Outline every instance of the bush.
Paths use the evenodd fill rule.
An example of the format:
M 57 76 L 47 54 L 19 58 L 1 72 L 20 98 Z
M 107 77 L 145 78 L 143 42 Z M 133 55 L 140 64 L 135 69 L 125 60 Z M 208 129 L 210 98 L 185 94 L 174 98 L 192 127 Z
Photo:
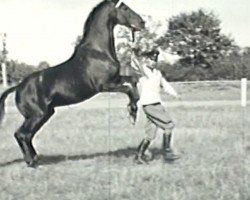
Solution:
M 212 62 L 211 66 L 207 68 L 207 67 L 198 66 L 189 64 L 184 61 L 180 61 L 172 66 L 164 63 L 160 63 L 159 66 L 167 80 L 172 81 L 187 81 L 210 80 L 237 80 L 243 77 L 250 79 L 250 54 L 240 55 L 236 53 L 227 57 L 221 58 L 216 61 Z
M 10 60 L 11 61 L 7 62 L 7 69 L 8 83 L 11 84 L 16 84 L 24 79 L 25 77 L 34 72 L 42 69 L 46 67 L 45 66 L 44 64 L 43 67 L 37 67 L 30 65 L 28 65 L 24 63 L 20 63 L 16 61 Z M 2 82 L 2 76 L 0 76 L 0 82 Z M 1 70 L 0 68 L 0 73 L 2 73 Z

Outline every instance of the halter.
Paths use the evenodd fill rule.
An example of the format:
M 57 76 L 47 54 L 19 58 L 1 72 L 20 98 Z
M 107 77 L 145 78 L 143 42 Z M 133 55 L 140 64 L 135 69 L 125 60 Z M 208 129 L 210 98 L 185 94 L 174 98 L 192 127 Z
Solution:
M 117 8 L 123 3 L 122 0 L 119 0 L 115 6 Z

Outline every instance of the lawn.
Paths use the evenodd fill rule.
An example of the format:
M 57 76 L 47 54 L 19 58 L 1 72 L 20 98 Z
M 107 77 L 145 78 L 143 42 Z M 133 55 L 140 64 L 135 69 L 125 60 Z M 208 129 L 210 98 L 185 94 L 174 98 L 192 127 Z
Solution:
M 192 107 L 181 106 L 167 108 L 176 123 L 173 146 L 182 155 L 181 159 L 171 164 L 163 163 L 160 152 L 161 140 L 160 133 L 150 148 L 155 155 L 155 159 L 147 166 L 135 164 L 133 160 L 136 148 L 144 135 L 143 129 L 145 120 L 143 113 L 140 113 L 139 120 L 135 126 L 131 125 L 126 116 L 126 108 L 108 107 L 116 102 L 114 98 L 109 101 L 104 97 L 97 97 L 103 104 L 103 108 L 91 108 L 85 109 L 84 103 L 72 107 L 60 108 L 47 124 L 39 131 L 34 140 L 34 144 L 40 155 L 41 166 L 37 169 L 27 168 L 22 159 L 21 153 L 12 135 L 23 119 L 14 111 L 6 115 L 4 123 L 0 130 L 1 135 L 0 148 L 0 199 L 7 200 L 21 199 L 28 200 L 67 200 L 71 199 L 78 200 L 135 200 L 139 199 L 150 200 L 250 200 L 250 140 L 249 130 L 250 123 L 249 106 L 244 113 L 240 106 Z

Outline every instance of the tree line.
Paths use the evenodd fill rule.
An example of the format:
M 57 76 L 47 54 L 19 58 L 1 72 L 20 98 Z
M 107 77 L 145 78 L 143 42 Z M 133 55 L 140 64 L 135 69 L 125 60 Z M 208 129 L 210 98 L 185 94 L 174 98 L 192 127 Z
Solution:
M 235 80 L 244 77 L 250 78 L 250 47 L 243 49 L 237 45 L 233 38 L 222 33 L 221 26 L 221 20 L 211 10 L 210 12 L 201 9 L 188 13 L 181 13 L 168 19 L 164 24 L 154 20 L 151 16 L 144 16 L 147 23 L 147 29 L 137 34 L 133 45 L 131 42 L 131 33 L 127 28 L 119 27 L 116 30 L 116 45 L 118 57 L 122 65 L 130 65 L 131 52 L 132 48 L 136 48 L 142 51 L 154 48 L 160 48 L 167 52 L 179 55 L 182 58 L 176 63 L 171 65 L 166 62 L 159 63 L 159 67 L 169 81 L 184 81 L 207 80 Z M 20 81 L 26 76 L 34 71 L 43 69 L 50 66 L 46 61 L 41 62 L 38 66 L 32 66 L 12 60 L 7 62 L 7 69 L 9 76 L 9 81 L 15 83 Z M 74 45 L 76 45 L 82 37 L 78 36 Z M 0 60 L 1 63 L 1 55 Z
M 37 66 L 27 64 L 23 62 L 19 62 L 16 60 L 15 60 L 9 59 L 11 60 L 7 60 L 6 65 L 8 83 L 11 84 L 15 84 L 21 81 L 28 75 L 36 71 L 44 69 L 50 67 L 50 65 L 45 61 L 40 62 Z M 2 77 L 0 74 L 0 82 L 2 82 Z M 2 63 L 4 61 L 0 59 L 0 63 Z M 2 69 L 0 67 L 0 73 L 2 73 Z

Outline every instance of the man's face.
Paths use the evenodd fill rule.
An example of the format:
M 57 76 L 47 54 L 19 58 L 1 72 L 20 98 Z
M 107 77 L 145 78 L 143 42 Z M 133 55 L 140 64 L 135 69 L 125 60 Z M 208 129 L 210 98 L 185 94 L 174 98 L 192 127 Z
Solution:
M 142 59 L 143 64 L 145 65 L 151 69 L 155 68 L 157 63 L 156 61 L 151 59 L 147 57 L 146 57 Z

